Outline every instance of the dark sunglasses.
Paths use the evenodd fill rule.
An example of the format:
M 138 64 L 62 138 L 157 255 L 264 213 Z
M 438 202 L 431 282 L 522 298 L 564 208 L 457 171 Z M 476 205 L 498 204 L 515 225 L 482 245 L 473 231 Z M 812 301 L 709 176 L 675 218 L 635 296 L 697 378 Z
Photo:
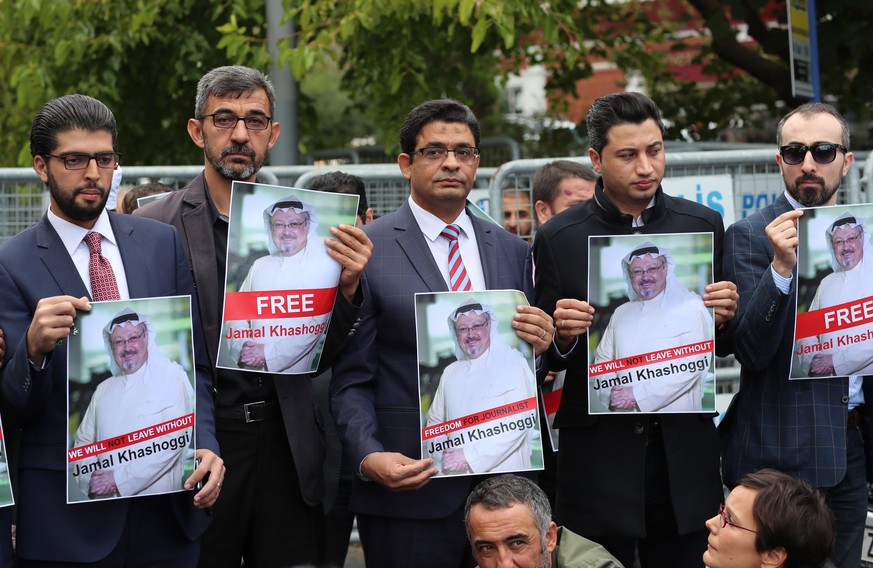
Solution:
M 823 164 L 828 164 L 833 162 L 836 157 L 837 150 L 841 150 L 843 153 L 847 153 L 847 148 L 840 144 L 828 143 L 819 143 L 809 146 L 794 144 L 779 147 L 779 152 L 782 159 L 787 165 L 797 165 L 803 162 L 806 156 L 807 151 L 811 152 L 813 158 L 816 163 Z

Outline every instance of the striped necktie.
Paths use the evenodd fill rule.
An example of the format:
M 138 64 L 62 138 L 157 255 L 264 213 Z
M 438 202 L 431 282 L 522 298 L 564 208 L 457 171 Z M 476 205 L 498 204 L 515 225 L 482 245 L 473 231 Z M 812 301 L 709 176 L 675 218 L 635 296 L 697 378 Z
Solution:
M 463 262 L 460 251 L 459 243 L 460 227 L 454 224 L 449 224 L 442 231 L 440 235 L 449 241 L 448 258 L 449 274 L 451 287 L 453 291 L 467 291 L 471 290 L 471 283 Z
M 91 283 L 93 301 L 114 300 L 119 300 L 120 296 L 115 276 L 110 263 L 102 254 L 101 239 L 100 233 L 94 232 L 88 232 L 84 239 L 89 249 L 90 254 L 89 263 L 89 275 Z

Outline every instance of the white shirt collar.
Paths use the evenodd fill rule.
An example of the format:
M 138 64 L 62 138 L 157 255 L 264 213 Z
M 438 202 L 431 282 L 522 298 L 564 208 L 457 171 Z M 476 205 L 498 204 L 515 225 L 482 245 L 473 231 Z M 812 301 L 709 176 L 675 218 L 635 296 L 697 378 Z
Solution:
M 58 216 L 49 208 L 47 212 L 47 217 L 49 222 L 58 234 L 62 241 L 70 257 L 82 242 L 85 236 L 89 232 L 97 232 L 112 243 L 117 246 L 117 242 L 114 235 L 107 210 L 103 209 L 95 224 L 91 229 L 87 229 L 63 219 Z

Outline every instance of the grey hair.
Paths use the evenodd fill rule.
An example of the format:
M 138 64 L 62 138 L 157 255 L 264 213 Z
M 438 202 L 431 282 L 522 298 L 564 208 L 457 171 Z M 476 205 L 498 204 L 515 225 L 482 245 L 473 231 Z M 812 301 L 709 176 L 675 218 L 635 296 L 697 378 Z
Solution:
M 194 116 L 199 119 L 204 115 L 209 97 L 212 96 L 221 98 L 228 97 L 238 97 L 250 94 L 260 89 L 266 92 L 269 102 L 269 113 L 270 117 L 275 117 L 275 90 L 269 77 L 256 69 L 243 66 L 224 66 L 213 69 L 204 75 L 198 83 L 196 95 Z
M 471 536 L 469 530 L 469 517 L 470 511 L 474 505 L 480 505 L 485 509 L 490 511 L 509 508 L 516 504 L 526 506 L 533 515 L 540 534 L 542 552 L 546 550 L 547 533 L 551 522 L 551 509 L 546 495 L 541 488 L 528 479 L 513 474 L 505 474 L 488 478 L 478 484 L 472 491 L 466 500 L 464 515 L 469 540 Z
M 834 117 L 839 123 L 841 127 L 841 144 L 848 149 L 850 146 L 850 134 L 848 124 L 841 114 L 831 104 L 816 102 L 814 103 L 806 103 L 796 108 L 784 116 L 777 125 L 776 140 L 777 147 L 782 147 L 782 134 L 783 126 L 789 118 L 797 114 L 804 116 L 807 119 L 817 114 L 828 114 Z

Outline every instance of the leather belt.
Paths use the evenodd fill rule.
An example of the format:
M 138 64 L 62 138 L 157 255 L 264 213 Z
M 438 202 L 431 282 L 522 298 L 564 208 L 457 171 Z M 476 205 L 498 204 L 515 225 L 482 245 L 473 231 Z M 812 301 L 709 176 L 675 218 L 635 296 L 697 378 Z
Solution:
M 852 429 L 859 428 L 861 424 L 861 414 L 857 408 L 852 408 L 854 409 L 848 411 L 847 420 L 847 428 Z
M 246 423 L 257 422 L 269 419 L 278 418 L 280 415 L 280 409 L 277 400 L 271 400 L 267 401 L 259 401 L 231 407 L 218 407 L 215 411 L 217 418 L 245 421 Z

